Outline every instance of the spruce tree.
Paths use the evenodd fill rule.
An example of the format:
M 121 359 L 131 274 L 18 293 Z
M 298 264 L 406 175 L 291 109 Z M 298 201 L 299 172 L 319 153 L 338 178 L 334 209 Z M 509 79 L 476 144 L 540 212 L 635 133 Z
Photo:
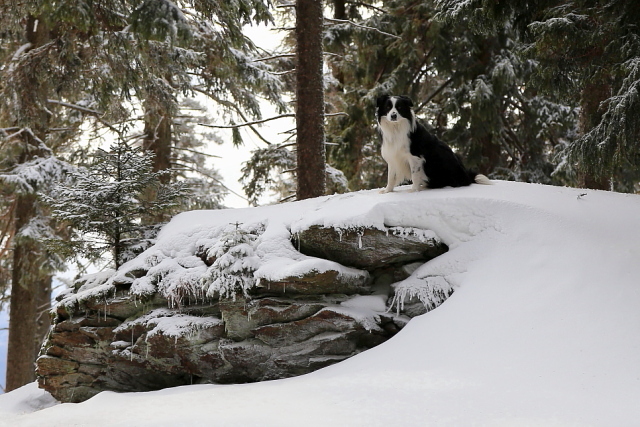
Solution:
M 70 173 L 67 182 L 54 187 L 50 195 L 42 195 L 52 210 L 52 216 L 70 226 L 75 232 L 74 238 L 70 239 L 51 241 L 69 255 L 81 255 L 91 260 L 97 260 L 106 252 L 110 252 L 113 265 L 116 269 L 148 246 L 147 240 L 156 228 L 158 224 L 147 224 L 142 220 L 146 217 L 157 217 L 162 213 L 173 210 L 179 203 L 179 199 L 187 190 L 182 184 L 162 184 L 163 172 L 154 172 L 152 155 L 128 146 L 124 141 L 120 140 L 107 151 L 99 150 L 94 156 L 93 162 L 87 168 L 80 168 Z M 150 201 L 147 196 L 151 188 L 156 197 Z

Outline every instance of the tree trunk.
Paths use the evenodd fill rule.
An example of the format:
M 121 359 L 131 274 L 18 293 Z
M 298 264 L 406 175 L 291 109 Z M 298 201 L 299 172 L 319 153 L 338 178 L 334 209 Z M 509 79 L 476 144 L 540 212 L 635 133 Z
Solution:
M 585 135 L 600 123 L 602 116 L 602 112 L 600 109 L 600 103 L 609 98 L 610 90 L 609 84 L 595 83 L 589 83 L 582 89 L 581 100 L 581 105 L 579 121 L 579 130 L 581 135 Z M 610 182 L 604 171 L 595 171 L 594 168 L 584 164 L 580 166 L 579 180 L 582 187 L 592 189 L 609 190 L 611 186 Z M 589 161 L 595 163 L 595 159 Z
M 322 196 L 325 192 L 325 179 L 324 110 L 323 66 L 322 30 L 323 26 L 323 2 L 319 0 L 296 0 L 296 37 L 297 43 L 296 56 L 297 60 L 296 107 L 297 151 L 297 196 L 298 200 Z
M 38 299 L 37 281 L 33 279 L 39 266 L 34 261 L 37 250 L 31 243 L 17 241 L 14 247 L 11 294 L 10 301 L 10 316 L 8 342 L 6 384 L 6 392 L 11 391 L 33 381 L 35 377 L 34 363 L 37 355 L 35 342 L 37 331 L 37 303 Z M 31 194 L 17 196 L 15 213 L 16 217 L 15 228 L 15 234 L 34 216 L 36 195 Z
M 168 171 L 171 167 L 172 142 L 172 118 L 166 109 L 149 101 L 146 103 L 145 126 L 145 136 L 143 142 L 143 150 L 153 153 L 153 159 L 152 172 Z M 143 224 L 156 224 L 165 222 L 170 219 L 168 215 L 164 213 L 160 213 L 155 215 L 146 215 L 142 217 Z M 157 190 L 154 188 L 148 188 L 144 196 L 147 201 L 152 201 L 157 199 Z M 160 177 L 161 184 L 168 184 L 171 179 L 170 173 L 166 173 Z
M 171 165 L 172 135 L 172 122 L 171 118 L 168 114 L 164 114 L 158 109 L 151 109 L 146 113 L 145 126 L 145 136 L 143 142 L 143 150 L 152 152 L 154 156 L 153 165 L 153 171 L 157 172 L 170 169 Z M 168 174 L 161 178 L 161 182 L 165 184 L 169 182 L 170 178 Z
M 334 8 L 334 18 L 337 19 L 342 19 L 342 20 L 346 19 L 346 4 L 345 0 L 333 0 Z

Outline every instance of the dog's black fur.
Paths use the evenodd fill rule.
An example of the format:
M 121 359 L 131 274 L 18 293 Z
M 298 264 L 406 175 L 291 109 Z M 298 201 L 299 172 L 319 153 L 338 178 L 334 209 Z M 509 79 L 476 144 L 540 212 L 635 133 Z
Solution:
M 411 179 L 413 183 L 413 190 L 419 190 L 425 188 L 434 188 L 467 186 L 475 182 L 486 184 L 491 184 L 486 177 L 468 169 L 464 166 L 460 157 L 452 151 L 450 147 L 429 132 L 424 125 L 418 122 L 412 109 L 413 103 L 409 97 L 382 95 L 377 100 L 377 123 L 383 142 L 382 154 L 389 166 L 389 176 L 387 188 L 383 192 L 392 191 L 395 186 L 407 179 Z

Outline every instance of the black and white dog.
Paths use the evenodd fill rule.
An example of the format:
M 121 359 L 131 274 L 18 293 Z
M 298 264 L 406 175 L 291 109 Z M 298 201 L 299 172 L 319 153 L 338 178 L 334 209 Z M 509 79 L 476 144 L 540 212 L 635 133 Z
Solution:
M 491 184 L 490 180 L 485 176 L 466 169 L 459 156 L 454 153 L 449 146 L 427 131 L 424 125 L 418 123 L 412 108 L 413 104 L 410 98 L 403 96 L 394 96 L 384 95 L 377 98 L 377 118 L 378 128 L 382 138 L 382 146 L 381 153 L 388 166 L 388 182 L 386 188 L 380 191 L 384 193 L 393 191 L 394 187 L 406 180 L 412 180 L 412 192 L 428 188 L 456 187 L 467 186 L 473 183 Z

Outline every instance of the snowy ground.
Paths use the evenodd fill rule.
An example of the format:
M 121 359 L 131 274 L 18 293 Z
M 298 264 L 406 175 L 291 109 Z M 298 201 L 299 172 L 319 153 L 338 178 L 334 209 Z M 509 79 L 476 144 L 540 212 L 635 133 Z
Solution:
M 414 319 L 398 335 L 382 345 L 337 365 L 297 378 L 253 384 L 228 386 L 198 385 L 147 393 L 120 394 L 105 392 L 82 404 L 58 404 L 32 384 L 0 397 L 0 425 L 15 426 L 313 426 L 320 425 L 357 426 L 639 426 L 640 415 L 640 196 L 516 183 L 499 182 L 495 185 L 408 193 L 406 186 L 396 193 L 381 195 L 373 190 L 272 207 L 221 212 L 182 213 L 163 231 L 165 238 L 187 233 L 207 222 L 260 220 L 259 216 L 279 218 L 293 228 L 312 224 L 399 225 L 433 229 L 451 247 L 451 251 L 420 268 L 422 277 L 439 276 L 454 284 L 457 292 L 438 309 Z

